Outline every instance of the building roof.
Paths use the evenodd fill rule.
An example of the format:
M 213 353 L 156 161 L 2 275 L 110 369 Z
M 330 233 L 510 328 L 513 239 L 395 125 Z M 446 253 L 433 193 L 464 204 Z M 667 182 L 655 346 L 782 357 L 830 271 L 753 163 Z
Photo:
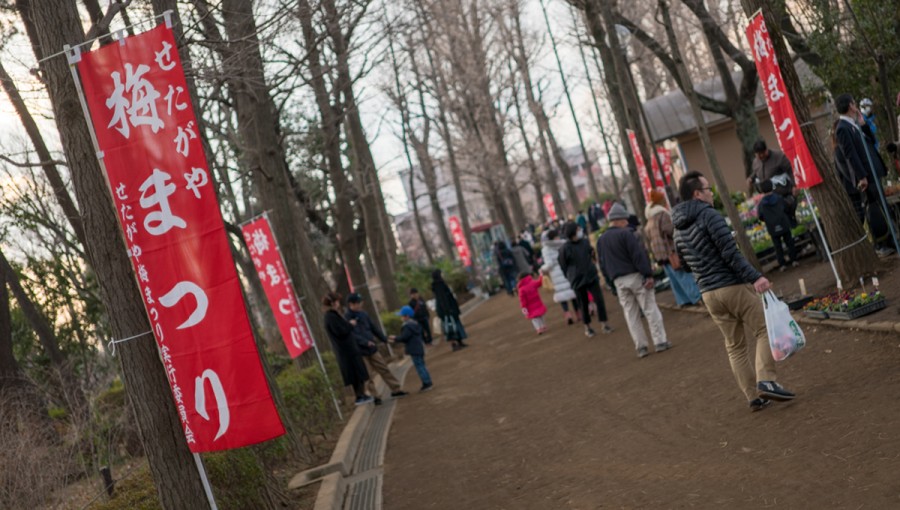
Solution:
M 658 143 L 696 130 L 696 125 L 687 96 L 679 89 L 672 91 L 644 102 L 643 107 L 646 114 L 653 140 Z M 721 79 L 716 77 L 696 83 L 695 87 L 698 92 L 718 100 L 725 101 L 725 94 Z M 805 89 L 822 86 L 822 82 L 802 60 L 796 60 L 795 68 Z M 703 111 L 703 115 L 707 125 L 713 125 L 729 118 L 717 113 Z M 765 110 L 766 106 L 763 89 L 760 85 L 757 89 L 755 104 L 757 111 Z M 744 73 L 740 70 L 732 74 L 735 85 L 739 87 Z

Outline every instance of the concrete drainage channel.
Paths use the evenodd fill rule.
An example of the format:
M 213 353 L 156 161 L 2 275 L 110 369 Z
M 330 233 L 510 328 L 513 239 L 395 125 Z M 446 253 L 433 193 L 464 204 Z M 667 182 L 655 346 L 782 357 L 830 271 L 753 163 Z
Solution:
M 397 403 L 394 399 L 387 398 L 381 406 L 368 405 L 356 407 L 338 441 L 329 463 L 297 474 L 289 483 L 288 488 L 293 489 L 316 482 L 322 481 L 314 506 L 314 510 L 378 510 L 382 508 L 383 463 L 390 426 Z M 411 359 L 406 359 L 391 367 L 402 383 L 411 366 Z M 376 383 L 379 394 L 386 394 L 386 384 L 379 378 Z
M 390 427 L 398 401 L 387 397 L 382 405 L 376 406 L 369 404 L 356 407 L 340 436 L 328 464 L 309 469 L 294 476 L 288 485 L 288 489 L 294 489 L 317 482 L 322 481 L 313 510 L 382 510 L 383 464 Z M 410 358 L 405 357 L 401 362 L 391 364 L 391 368 L 402 385 L 412 365 Z M 486 296 L 477 296 L 461 307 L 463 317 L 487 300 Z M 380 377 L 376 381 L 376 387 L 379 395 L 388 394 L 386 385 Z

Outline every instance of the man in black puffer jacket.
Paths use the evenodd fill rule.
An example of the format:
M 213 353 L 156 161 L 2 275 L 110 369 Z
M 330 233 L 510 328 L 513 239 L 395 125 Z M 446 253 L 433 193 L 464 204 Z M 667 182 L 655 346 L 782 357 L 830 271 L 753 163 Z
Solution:
M 770 288 L 770 282 L 741 255 L 729 227 L 720 213 L 712 207 L 713 195 L 708 181 L 698 172 L 690 172 L 681 179 L 679 189 L 683 201 L 674 208 L 672 215 L 675 231 L 676 248 L 686 270 L 693 272 L 701 291 L 704 302 L 713 320 L 723 333 L 732 370 L 739 385 L 749 401 L 751 410 L 758 411 L 769 405 L 771 400 L 786 401 L 796 397 L 776 382 L 775 363 L 770 350 L 761 300 L 753 291 L 761 294 Z M 749 350 L 745 336 L 753 335 L 757 340 L 756 353 L 756 372 L 749 358 Z

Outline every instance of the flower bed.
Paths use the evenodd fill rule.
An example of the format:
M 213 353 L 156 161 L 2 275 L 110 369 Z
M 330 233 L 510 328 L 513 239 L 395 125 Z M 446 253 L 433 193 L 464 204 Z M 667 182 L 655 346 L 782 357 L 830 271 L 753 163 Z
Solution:
M 831 318 L 841 320 L 851 320 L 869 314 L 886 307 L 886 300 L 881 292 L 877 290 L 870 294 L 864 292 L 859 294 L 845 291 L 836 292 L 813 300 L 802 309 L 807 317 L 821 319 Z

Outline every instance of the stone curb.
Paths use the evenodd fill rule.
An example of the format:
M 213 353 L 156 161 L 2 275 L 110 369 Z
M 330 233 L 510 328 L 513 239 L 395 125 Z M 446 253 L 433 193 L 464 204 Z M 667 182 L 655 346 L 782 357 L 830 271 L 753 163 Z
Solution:
M 353 414 L 342 432 L 338 442 L 328 464 L 311 470 L 320 470 L 334 464 L 340 465 L 338 470 L 324 477 L 315 501 L 314 510 L 342 510 L 346 488 L 345 478 L 350 476 L 354 460 L 364 433 L 367 429 L 371 415 L 374 411 L 374 405 L 357 406 Z M 399 374 L 398 380 L 403 384 L 412 364 L 411 358 L 405 357 L 401 360 L 388 365 Z M 461 316 L 467 314 L 490 298 L 476 299 L 468 301 L 463 307 Z M 383 380 L 379 377 L 376 382 L 376 388 L 379 394 L 383 394 L 387 387 Z M 302 487 L 301 479 L 311 469 L 294 476 L 291 481 L 291 486 L 296 482 L 301 484 L 293 487 Z
M 849 320 L 849 321 L 830 319 L 814 319 L 803 316 L 799 314 L 792 314 L 798 323 L 806 325 L 823 326 L 847 330 L 859 330 L 880 333 L 900 333 L 900 323 L 896 322 L 884 321 L 871 322 L 861 319 Z M 705 307 L 693 307 L 681 308 L 676 305 L 661 303 L 657 303 L 660 308 L 676 311 L 707 315 L 709 315 Z

